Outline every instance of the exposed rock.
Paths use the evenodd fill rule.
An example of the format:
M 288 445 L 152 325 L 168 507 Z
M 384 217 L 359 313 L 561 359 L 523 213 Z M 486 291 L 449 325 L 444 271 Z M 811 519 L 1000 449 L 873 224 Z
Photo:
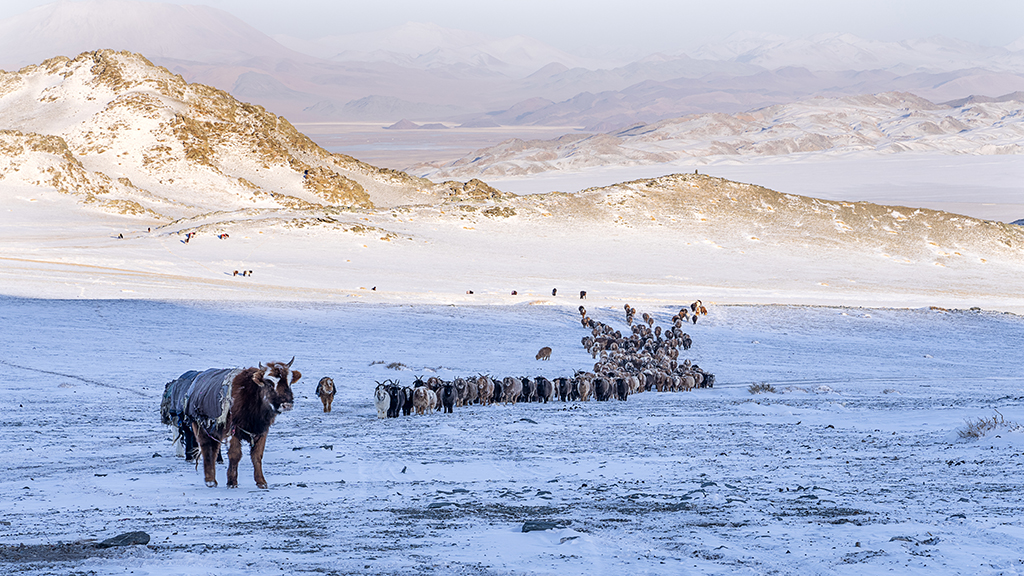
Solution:
M 568 522 L 562 521 L 527 520 L 524 523 L 521 530 L 523 532 L 542 531 L 562 528 L 568 525 Z
M 506 194 L 478 179 L 472 179 L 464 183 L 453 181 L 444 182 L 441 186 L 450 191 L 449 200 L 499 200 L 505 198 L 515 196 L 510 194 Z
M 139 545 L 147 545 L 150 541 L 150 535 L 142 531 L 134 531 L 121 534 L 93 545 L 97 548 L 106 548 L 122 546 Z

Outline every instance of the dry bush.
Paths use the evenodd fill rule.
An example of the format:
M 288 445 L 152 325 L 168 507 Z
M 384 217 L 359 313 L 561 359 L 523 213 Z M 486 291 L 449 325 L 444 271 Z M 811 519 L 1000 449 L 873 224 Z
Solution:
M 748 388 L 748 392 L 752 394 L 769 393 L 776 393 L 776 389 L 771 385 L 765 382 L 751 384 Z
M 965 419 L 965 426 L 957 431 L 959 437 L 964 439 L 975 440 L 979 439 L 998 429 L 1004 429 L 1008 431 L 1014 431 L 1022 429 L 1020 425 L 1011 421 L 1006 421 L 1001 413 L 995 410 L 995 415 L 988 418 L 983 417 L 976 419 Z
M 409 368 L 403 363 L 399 362 L 392 362 L 387 365 L 386 368 L 394 370 L 404 370 Z

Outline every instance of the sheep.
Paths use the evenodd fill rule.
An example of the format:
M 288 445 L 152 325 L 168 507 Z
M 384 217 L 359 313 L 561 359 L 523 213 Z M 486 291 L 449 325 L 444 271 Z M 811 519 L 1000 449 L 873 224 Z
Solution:
M 403 415 L 407 416 L 411 415 L 414 407 L 414 389 L 409 387 L 403 387 L 401 391 L 401 402 L 400 402 Z

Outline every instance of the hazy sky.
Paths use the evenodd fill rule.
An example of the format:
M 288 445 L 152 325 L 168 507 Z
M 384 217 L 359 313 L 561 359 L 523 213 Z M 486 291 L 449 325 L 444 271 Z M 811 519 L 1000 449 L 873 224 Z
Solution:
M 386 28 L 408 22 L 432 22 L 446 27 L 472 30 L 496 36 L 527 35 L 571 52 L 586 48 L 592 52 L 625 47 L 642 53 L 691 49 L 703 43 L 722 38 L 736 31 L 757 31 L 800 37 L 827 32 L 847 32 L 870 39 L 897 40 L 942 35 L 987 45 L 1003 46 L 1024 36 L 1024 0 L 780 0 L 305 0 L 191 0 L 180 4 L 204 4 L 230 12 L 265 33 L 310 38 Z M 49 3 L 45 0 L 1 0 L 0 19 Z

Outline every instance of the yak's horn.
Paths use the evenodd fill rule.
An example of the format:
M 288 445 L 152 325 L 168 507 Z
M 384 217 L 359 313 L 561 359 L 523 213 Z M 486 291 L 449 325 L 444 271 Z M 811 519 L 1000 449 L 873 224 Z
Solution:
M 294 355 L 293 358 L 285 365 L 289 368 L 291 367 L 295 359 Z

